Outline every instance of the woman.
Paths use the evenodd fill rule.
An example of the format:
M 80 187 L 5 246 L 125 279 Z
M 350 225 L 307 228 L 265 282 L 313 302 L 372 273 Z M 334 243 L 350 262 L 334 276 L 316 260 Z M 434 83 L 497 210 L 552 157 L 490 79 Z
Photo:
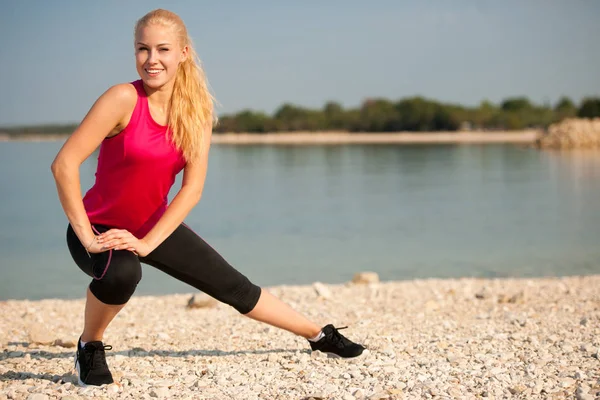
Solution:
M 231 266 L 214 250 L 182 222 L 201 197 L 205 180 L 214 116 L 213 101 L 183 21 L 174 13 L 164 10 L 154 10 L 140 19 L 135 26 L 136 68 L 141 80 L 111 87 L 94 104 L 80 125 L 60 150 L 52 166 L 60 200 L 70 224 L 67 230 L 67 243 L 73 259 L 82 270 L 93 278 L 87 290 L 84 329 L 78 343 L 75 363 L 81 385 L 100 385 L 114 382 L 104 357 L 107 347 L 102 342 L 103 333 L 111 321 L 132 296 L 141 277 L 141 262 L 153 266 L 233 307 L 246 316 L 292 332 L 309 340 L 311 348 L 343 357 L 356 357 L 365 348 L 348 340 L 331 325 L 320 328 L 266 291 L 255 285 Z M 99 145 L 100 149 L 95 185 L 81 198 L 79 166 Z M 167 205 L 167 196 L 176 176 L 183 169 L 182 186 L 171 203 Z

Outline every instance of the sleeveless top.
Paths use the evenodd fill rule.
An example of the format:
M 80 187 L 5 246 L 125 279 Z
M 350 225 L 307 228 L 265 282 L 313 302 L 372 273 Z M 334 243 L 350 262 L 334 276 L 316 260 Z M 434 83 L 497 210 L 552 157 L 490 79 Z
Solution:
M 138 94 L 137 102 L 128 125 L 118 135 L 105 139 L 101 144 L 94 184 L 84 196 L 83 203 L 91 223 L 127 230 L 140 239 L 147 234 L 166 211 L 169 191 L 173 184 L 176 176 L 184 167 L 186 163 L 182 153 L 176 149 L 169 139 L 168 127 L 156 123 L 150 113 L 146 94 L 141 80 L 132 82 Z

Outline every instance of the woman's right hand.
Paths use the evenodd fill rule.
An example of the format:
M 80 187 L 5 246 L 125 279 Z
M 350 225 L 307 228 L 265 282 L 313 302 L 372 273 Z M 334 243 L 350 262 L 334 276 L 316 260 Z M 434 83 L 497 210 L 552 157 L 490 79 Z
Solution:
M 103 244 L 98 242 L 98 236 L 94 236 L 93 241 L 87 242 L 89 243 L 86 244 L 90 246 L 85 248 L 88 253 L 99 253 L 107 251 L 107 249 L 103 248 Z M 86 246 L 84 243 L 84 247 Z

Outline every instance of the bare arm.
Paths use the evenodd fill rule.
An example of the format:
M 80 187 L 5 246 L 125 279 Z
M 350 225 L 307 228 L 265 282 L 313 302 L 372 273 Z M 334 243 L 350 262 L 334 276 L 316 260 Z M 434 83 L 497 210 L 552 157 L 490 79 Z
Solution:
M 128 84 L 120 84 L 110 88 L 97 100 L 79 126 L 64 144 L 54 160 L 51 167 L 56 183 L 59 199 L 67 217 L 76 234 L 84 246 L 88 246 L 95 236 L 83 205 L 80 180 L 79 169 L 84 160 L 88 158 L 107 136 L 120 130 L 125 118 L 129 115 L 135 106 L 137 98 L 135 88 Z
M 192 209 L 200 200 L 203 190 L 207 173 L 209 152 L 212 133 L 212 124 L 206 127 L 203 137 L 202 153 L 199 157 L 199 161 L 192 163 L 188 162 L 185 168 L 181 188 L 170 204 L 165 213 L 143 239 L 149 246 L 152 251 L 169 236 L 183 221 Z

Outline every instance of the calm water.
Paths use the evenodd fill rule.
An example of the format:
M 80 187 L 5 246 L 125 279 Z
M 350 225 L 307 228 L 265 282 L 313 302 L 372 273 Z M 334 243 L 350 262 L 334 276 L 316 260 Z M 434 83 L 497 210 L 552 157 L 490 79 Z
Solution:
M 260 285 L 303 284 L 314 282 L 344 283 L 357 271 L 377 271 L 383 280 L 435 277 L 458 277 L 549 276 L 600 273 L 600 156 L 592 153 L 554 153 L 508 145 L 444 145 L 408 146 L 374 145 L 370 146 L 279 147 L 275 146 L 213 146 L 207 182 L 202 200 L 189 216 L 186 222 L 241 271 Z M 67 221 L 60 206 L 49 167 L 62 142 L 40 143 L 8 143 L 0 143 L 0 299 L 82 298 L 88 279 L 72 262 L 64 241 Z M 195 290 L 145 265 L 144 275 L 137 294 L 163 294 Z M 81 168 L 83 190 L 92 184 L 96 156 Z

